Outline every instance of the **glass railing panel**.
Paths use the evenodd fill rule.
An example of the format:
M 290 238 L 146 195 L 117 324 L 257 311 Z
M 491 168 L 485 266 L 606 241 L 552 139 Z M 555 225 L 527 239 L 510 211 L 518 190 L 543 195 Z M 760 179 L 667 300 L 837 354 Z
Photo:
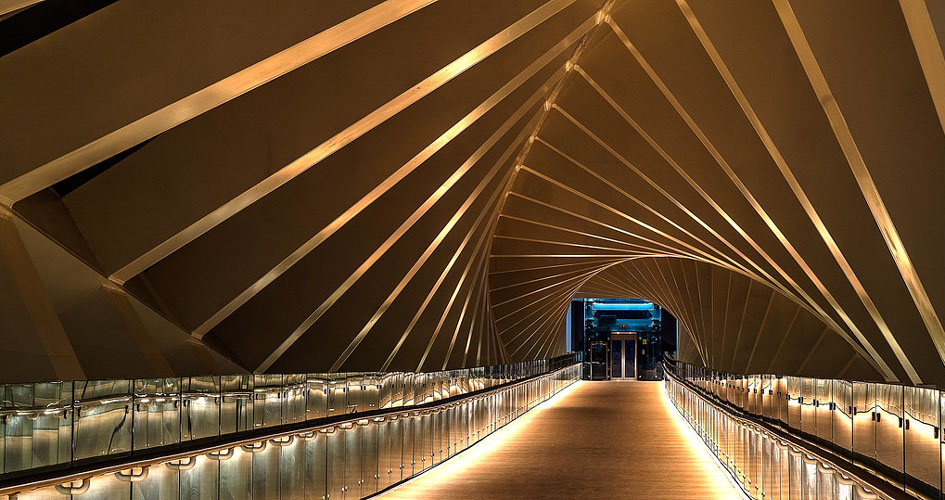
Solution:
M 146 474 L 140 470 L 127 471 L 127 473 L 112 474 L 104 477 L 96 481 L 90 481 L 87 490 L 81 491 L 81 487 L 76 489 L 76 493 L 72 495 L 72 498 L 87 500 L 130 500 L 131 496 L 131 487 L 132 481 L 137 474 Z M 63 497 L 69 497 L 65 493 Z
M 435 434 L 433 415 L 426 413 L 419 416 L 418 420 L 421 430 L 418 434 L 418 438 L 419 448 L 422 454 L 418 464 L 423 471 L 431 467 L 435 456 L 435 451 L 434 447 L 436 435 Z
M 415 404 L 416 400 L 415 386 L 416 382 L 417 374 L 411 373 L 406 373 L 403 378 L 403 406 L 411 406 Z
M 327 459 L 327 446 L 328 440 L 326 435 L 315 431 L 301 435 L 305 457 L 305 467 L 303 472 L 304 500 L 322 500 L 327 494 L 327 469 L 326 465 Z
M 516 391 L 514 389 L 504 394 L 501 418 L 501 426 L 505 425 L 510 421 L 515 410 L 515 403 L 517 399 Z
M 72 422 L 72 383 L 52 382 L 46 383 L 0 385 L 0 406 L 3 410 L 0 414 L 0 472 L 8 472 L 63 463 L 71 460 Z
M 75 412 L 76 416 L 75 433 L 76 445 L 73 458 L 78 460 L 120 453 L 130 452 L 132 444 L 132 396 L 131 392 L 132 384 L 130 380 L 74 382 Z
M 716 411 L 716 418 L 713 426 L 714 428 L 715 447 L 718 454 L 722 454 L 724 451 L 722 447 L 723 446 L 722 441 L 724 434 L 724 426 L 723 428 L 724 420 L 719 411 Z
M 380 393 L 382 382 L 381 374 L 369 374 L 363 377 L 362 382 L 363 391 L 362 393 L 360 411 L 374 411 L 381 407 L 380 397 Z
M 438 373 L 428 373 L 424 394 L 425 392 L 425 401 L 437 401 L 441 399 L 440 387 L 441 385 L 440 377 Z
M 219 377 L 208 376 L 204 377 L 186 377 L 181 380 L 181 441 L 187 441 L 205 438 L 219 435 L 221 427 L 221 386 Z
M 326 492 L 327 498 L 345 499 L 345 469 L 346 435 L 343 430 L 336 426 L 326 433 L 321 434 L 327 438 L 327 454 L 326 469 L 327 473 Z
M 306 416 L 307 404 L 306 400 L 307 394 L 306 376 L 303 374 L 286 374 L 283 379 L 283 394 L 282 407 L 283 423 L 289 423 L 300 422 L 306 420 Z
M 375 424 L 377 428 L 378 480 L 377 488 L 381 490 L 395 483 L 399 478 L 399 470 L 395 478 L 394 472 L 399 466 L 399 462 L 396 458 L 395 453 L 395 428 L 396 420 L 390 420 L 389 418 Z
M 209 458 L 205 455 L 199 455 L 186 460 L 182 460 L 179 466 L 180 496 L 181 500 L 210 500 L 219 498 L 220 476 L 220 461 Z M 251 477 L 250 473 L 245 476 Z
M 754 476 L 755 463 L 757 458 L 753 448 L 754 440 L 754 436 L 750 429 L 747 425 L 743 425 L 741 434 L 743 454 L 743 461 L 741 469 L 741 481 L 744 489 L 750 493 L 754 498 L 758 497 L 757 492 L 754 487 L 754 483 L 755 475 Z
M 474 401 L 468 404 L 469 408 L 468 419 L 468 434 L 466 446 L 470 446 L 477 441 L 479 432 L 483 427 L 485 423 L 485 417 L 483 407 L 481 401 Z
M 787 379 L 784 377 L 775 377 L 773 380 L 773 393 L 774 403 L 773 418 L 778 421 L 782 422 L 786 424 L 788 420 L 788 407 L 789 405 L 787 395 Z
M 5 472 L 18 470 L 13 464 L 8 466 L 6 461 L 7 449 L 7 436 L 8 432 L 7 427 L 8 423 L 11 419 L 10 416 L 16 411 L 11 408 L 0 415 L 0 474 Z M 0 384 L 0 397 L 2 397 L 4 387 Z M 10 432 L 15 440 L 16 436 L 15 433 Z
M 763 412 L 762 408 L 761 377 L 756 375 L 747 378 L 747 393 L 749 401 L 748 402 L 749 412 L 756 415 L 761 415 Z
M 252 375 L 231 375 L 221 377 L 222 402 L 221 404 L 220 429 L 221 434 L 250 430 L 254 428 L 254 380 Z
M 437 400 L 446 399 L 450 397 L 450 380 L 448 372 L 437 372 L 437 382 L 436 389 L 438 392 L 436 396 Z
M 735 474 L 735 480 L 743 484 L 744 480 L 745 459 L 744 446 L 744 430 L 743 426 L 737 424 L 737 422 L 733 422 L 732 437 L 732 469 Z
M 339 430 L 343 435 L 345 444 L 345 472 L 344 476 L 345 498 L 361 498 L 360 489 L 362 481 L 361 476 L 361 441 L 362 427 L 359 425 L 349 425 L 347 426 L 341 426 Z
M 769 499 L 779 498 L 779 466 L 778 462 L 780 457 L 779 450 L 775 439 L 769 436 L 765 436 L 764 441 L 764 450 L 766 457 L 763 463 L 764 485 L 764 498 Z
M 306 382 L 307 395 L 306 398 L 306 420 L 325 418 L 328 414 L 327 408 L 328 402 L 328 379 L 326 375 L 322 374 L 308 374 Z
M 849 478 L 845 478 L 841 475 L 836 478 L 837 486 L 836 498 L 839 500 L 853 500 L 855 497 L 854 483 Z
M 130 482 L 132 500 L 150 500 L 154 499 L 163 500 L 170 500 L 178 498 L 180 485 L 179 480 L 179 471 L 170 469 L 164 464 L 148 466 L 146 475 L 143 479 Z
M 761 410 L 760 414 L 767 418 L 773 418 L 775 408 L 774 403 L 775 400 L 773 390 L 774 378 L 770 375 L 761 375 L 761 384 L 759 392 L 761 399 Z
M 434 465 L 439 464 L 449 456 L 449 440 L 451 430 L 449 424 L 449 416 L 450 410 L 442 410 L 434 413 L 433 425 L 435 430 L 434 439 L 434 448 L 435 454 L 434 461 Z
M 803 499 L 803 462 L 801 458 L 801 454 L 789 446 L 785 452 L 787 459 L 787 479 L 789 494 L 789 498 L 794 499 L 794 498 Z
M 827 469 L 818 464 L 817 469 L 817 500 L 835 500 L 836 496 L 836 490 L 835 475 L 833 470 Z
M 721 454 L 720 458 L 721 462 L 731 469 L 733 463 L 731 454 L 732 450 L 731 442 L 732 440 L 731 435 L 731 431 L 729 423 L 727 420 L 722 420 L 720 423 L 719 440 L 719 447 Z
M 463 392 L 455 371 L 449 370 L 451 371 L 446 372 L 444 379 L 444 399 L 450 397 L 457 395 Z
M 467 445 L 467 438 L 469 430 L 468 426 L 469 424 L 468 416 L 471 406 L 467 403 L 463 403 L 454 408 L 450 412 L 449 420 L 450 434 L 450 456 L 455 455 L 464 449 Z
M 417 405 L 429 402 L 433 400 L 432 381 L 432 374 L 416 374 L 414 380 L 415 404 Z
M 283 424 L 283 401 L 284 395 L 283 376 L 278 374 L 265 374 L 261 375 L 254 375 L 254 428 L 275 426 Z
M 396 387 L 397 381 L 397 377 L 401 374 L 390 373 L 378 375 L 379 379 L 378 407 L 384 409 L 393 407 L 397 396 L 394 392 L 398 392 Z M 402 397 L 402 392 L 399 396 Z
M 791 496 L 791 453 L 788 445 L 779 441 L 777 442 L 778 452 L 778 490 L 781 500 L 790 500 Z
M 413 465 L 412 465 L 414 449 L 414 435 L 410 416 L 401 416 L 392 423 L 392 428 L 391 435 L 393 459 L 391 465 L 393 472 L 393 480 L 397 480 L 398 474 L 401 479 L 405 480 L 413 474 Z
M 434 429 L 433 446 L 434 457 L 432 457 L 433 466 L 438 465 L 448 458 L 452 451 L 449 440 L 453 429 L 451 425 L 450 418 L 453 410 L 443 407 L 431 414 L 432 418 L 432 428 Z
M 835 408 L 831 381 L 826 379 L 813 379 L 815 395 L 814 404 L 814 416 L 815 420 L 816 436 L 824 441 L 831 442 L 833 437 L 833 414 Z
M 853 382 L 854 413 L 853 418 L 853 445 L 854 457 L 857 459 L 876 460 L 876 429 L 874 425 L 876 417 L 876 396 L 874 387 L 876 384 L 861 382 Z
M 41 439 L 34 439 L 33 446 L 35 467 L 40 463 L 44 465 L 63 463 L 71 459 L 72 452 L 71 448 L 73 416 L 70 406 L 73 396 L 73 384 L 68 382 L 57 382 L 50 382 L 33 384 L 36 397 L 34 404 L 36 410 L 42 409 L 42 413 L 37 418 L 36 428 L 41 429 L 44 435 Z
M 372 421 L 366 421 L 359 432 L 361 432 L 361 497 L 369 496 L 377 492 L 380 478 L 379 472 L 378 425 L 374 425 Z
M 408 403 L 408 379 L 410 374 L 404 373 L 396 373 L 394 376 L 392 390 L 392 407 L 398 407 L 405 406 L 412 403 Z
M 479 428 L 481 429 L 477 435 L 477 439 L 480 439 L 484 436 L 492 432 L 496 429 L 497 409 L 495 402 L 495 398 L 491 398 L 487 401 L 482 401 L 478 403 L 480 406 L 480 419 L 481 417 Z
M 404 436 L 403 440 L 402 463 L 404 467 L 402 473 L 404 478 L 410 477 L 417 472 L 416 465 L 420 461 L 417 457 L 417 447 L 416 440 L 417 427 L 415 423 L 415 417 L 409 415 L 400 418 L 400 431 Z
M 444 448 L 443 460 L 457 453 L 457 443 L 459 432 L 459 414 L 462 411 L 460 406 L 455 406 L 442 412 L 443 423 L 445 430 Z
M 771 481 L 771 459 L 770 444 L 768 439 L 764 435 L 759 433 L 758 450 L 759 459 L 758 478 L 756 486 L 758 487 L 759 498 L 764 498 L 766 499 L 770 497 Z
M 818 471 L 817 462 L 810 459 L 806 456 L 802 456 L 802 461 L 803 473 L 802 477 L 803 485 L 803 498 L 811 500 L 818 500 L 817 492 L 818 478 Z
M 853 432 L 853 409 L 854 405 L 853 386 L 852 382 L 840 380 L 832 380 L 832 395 L 834 404 L 834 408 L 832 412 L 832 425 L 833 429 L 832 436 L 832 442 L 844 451 L 845 456 L 850 457 L 852 452 Z
M 287 443 L 283 443 L 279 448 L 280 453 L 279 460 L 280 477 L 278 475 L 280 496 L 281 500 L 304 500 L 304 471 L 307 466 L 305 458 L 305 441 L 297 436 L 290 436 L 291 440 Z
M 741 376 L 739 378 L 739 407 L 743 410 L 748 411 L 750 405 L 749 398 L 749 393 L 748 389 L 749 381 L 747 377 Z
M 801 378 L 800 411 L 801 414 L 800 419 L 801 425 L 799 430 L 811 435 L 816 435 L 816 412 L 815 408 L 816 390 L 815 379 L 807 378 Z
M 68 420 L 57 415 L 47 415 L 19 410 L 20 414 L 14 412 L 0 417 L 4 423 L 0 423 L 0 429 L 3 433 L 3 444 L 0 449 L 3 454 L 0 464 L 5 472 L 21 470 L 58 463 L 60 454 L 59 437 L 62 428 L 61 421 Z
M 781 445 L 777 440 L 772 439 L 770 442 L 770 449 L 771 457 L 770 464 L 771 468 L 770 473 L 770 479 L 766 493 L 768 498 L 775 500 L 785 500 L 789 499 L 789 493 L 786 482 L 787 472 L 786 448 Z
M 905 388 L 904 400 L 905 404 L 905 472 L 919 482 L 915 487 L 927 492 L 941 489 L 941 477 L 940 428 L 941 424 L 940 407 L 940 391 L 927 388 Z
M 361 498 L 361 486 L 362 482 L 361 475 L 361 443 L 362 427 L 359 425 L 348 425 L 339 427 L 339 432 L 343 433 L 345 444 L 345 498 Z
M 903 456 L 904 421 L 903 410 L 903 387 L 886 384 L 876 384 L 877 388 L 876 409 L 878 418 L 874 424 L 876 428 L 876 459 L 885 466 L 891 468 L 893 472 L 900 473 L 904 471 Z
M 792 376 L 786 377 L 787 383 L 788 414 L 787 423 L 790 428 L 800 430 L 801 426 L 801 378 Z
M 456 453 L 460 452 L 470 445 L 470 435 L 474 432 L 473 415 L 473 403 L 464 403 L 457 413 L 457 422 Z
M 328 380 L 327 416 L 341 415 L 346 413 L 346 382 L 344 374 L 332 374 Z
M 208 454 L 207 458 L 216 459 L 219 464 L 220 477 L 219 482 L 219 499 L 224 500 L 233 500 L 253 497 L 254 461 L 257 453 L 241 447 L 236 447 L 224 452 Z M 172 496 L 167 500 L 173 500 Z
M 750 428 L 746 428 L 747 453 L 746 468 L 746 486 L 751 497 L 758 499 L 762 497 L 762 484 L 760 480 L 760 451 L 759 442 L 761 436 L 754 432 Z
M 135 450 L 180 443 L 181 418 L 181 402 L 180 379 L 174 378 L 159 378 L 155 379 L 134 379 L 133 446 Z
M 365 380 L 366 377 L 357 375 L 349 375 L 346 380 L 346 396 L 345 413 L 350 414 L 362 411 L 368 411 L 368 404 L 364 400 L 364 395 L 366 391 Z
M 253 498 L 279 498 L 281 469 L 280 465 L 281 446 L 269 441 L 263 441 L 248 449 L 252 454 L 252 484 Z

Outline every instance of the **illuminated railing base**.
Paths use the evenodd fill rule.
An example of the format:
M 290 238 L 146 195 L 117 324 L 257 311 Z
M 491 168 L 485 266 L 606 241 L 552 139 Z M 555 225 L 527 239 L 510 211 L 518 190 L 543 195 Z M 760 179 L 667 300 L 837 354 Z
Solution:
M 128 379 L 0 384 L 0 490 L 12 480 L 67 468 L 79 468 L 131 458 L 147 458 L 200 445 L 229 441 L 239 434 L 290 425 L 314 425 L 330 420 L 397 408 L 403 409 L 441 401 L 553 371 L 577 362 L 579 357 L 572 354 L 551 359 L 483 367 L 425 373 L 369 372 L 234 375 L 148 379 Z
M 684 419 L 688 422 L 746 495 L 753 499 L 791 500 L 795 499 L 828 500 L 897 500 L 906 497 L 877 490 L 841 466 L 789 441 L 751 420 L 740 416 L 709 398 L 668 371 L 664 382 L 667 395 Z
M 945 433 L 941 430 L 945 413 L 945 392 L 930 387 L 912 387 L 899 384 L 765 374 L 744 375 L 722 372 L 667 359 L 666 366 L 678 377 L 715 401 L 787 434 L 800 438 L 837 456 L 839 462 L 846 463 L 888 483 L 894 490 L 908 493 L 910 498 L 943 499 L 942 480 L 945 474 Z
M 0 500 L 56 500 L 70 498 L 85 500 L 158 499 L 162 500 L 251 499 L 269 500 L 310 499 L 356 499 L 370 496 L 428 470 L 462 451 L 580 379 L 580 364 L 482 392 L 475 395 L 415 409 L 392 410 L 297 431 L 274 434 L 202 450 L 198 453 L 166 457 L 160 460 L 130 462 L 119 468 L 109 468 L 48 481 L 0 490 Z

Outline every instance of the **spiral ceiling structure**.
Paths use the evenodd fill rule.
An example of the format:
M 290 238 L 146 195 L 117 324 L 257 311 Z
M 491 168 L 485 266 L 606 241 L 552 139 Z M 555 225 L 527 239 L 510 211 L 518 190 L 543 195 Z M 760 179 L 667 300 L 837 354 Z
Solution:
M 382 370 L 428 371 L 544 358 L 563 353 L 566 310 L 573 297 L 636 297 L 655 301 L 679 318 L 679 359 L 733 372 L 801 374 L 945 386 L 945 3 L 932 1 L 698 0 L 363 0 L 339 2 L 80 2 L 71 10 L 48 0 L 0 2 L 0 293 L 3 310 L 0 381 L 159 376 L 242 372 L 271 373 Z

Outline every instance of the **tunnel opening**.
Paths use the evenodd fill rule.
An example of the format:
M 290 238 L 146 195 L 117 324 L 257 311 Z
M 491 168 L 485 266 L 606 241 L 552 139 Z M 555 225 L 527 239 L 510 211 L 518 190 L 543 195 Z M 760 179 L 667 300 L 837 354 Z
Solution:
M 675 317 L 659 305 L 649 300 L 637 298 L 586 298 L 574 298 L 568 311 L 568 344 L 571 352 L 582 352 L 585 360 L 583 378 L 587 380 L 657 380 L 661 379 L 660 360 L 666 355 L 675 356 L 677 341 L 677 323 Z

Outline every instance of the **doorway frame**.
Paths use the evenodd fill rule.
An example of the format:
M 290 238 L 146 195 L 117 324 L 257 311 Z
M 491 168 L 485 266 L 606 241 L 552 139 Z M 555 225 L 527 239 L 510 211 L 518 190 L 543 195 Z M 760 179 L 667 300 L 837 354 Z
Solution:
M 607 344 L 607 367 L 608 375 L 611 380 L 636 380 L 639 373 L 638 361 L 639 357 L 639 337 L 637 332 L 611 332 L 609 340 Z M 615 340 L 619 340 L 621 346 L 621 355 L 620 359 L 621 365 L 621 372 L 623 373 L 626 363 L 627 350 L 625 340 L 633 340 L 633 362 L 634 372 L 632 377 L 625 376 L 621 377 L 613 377 L 613 355 L 611 351 Z

